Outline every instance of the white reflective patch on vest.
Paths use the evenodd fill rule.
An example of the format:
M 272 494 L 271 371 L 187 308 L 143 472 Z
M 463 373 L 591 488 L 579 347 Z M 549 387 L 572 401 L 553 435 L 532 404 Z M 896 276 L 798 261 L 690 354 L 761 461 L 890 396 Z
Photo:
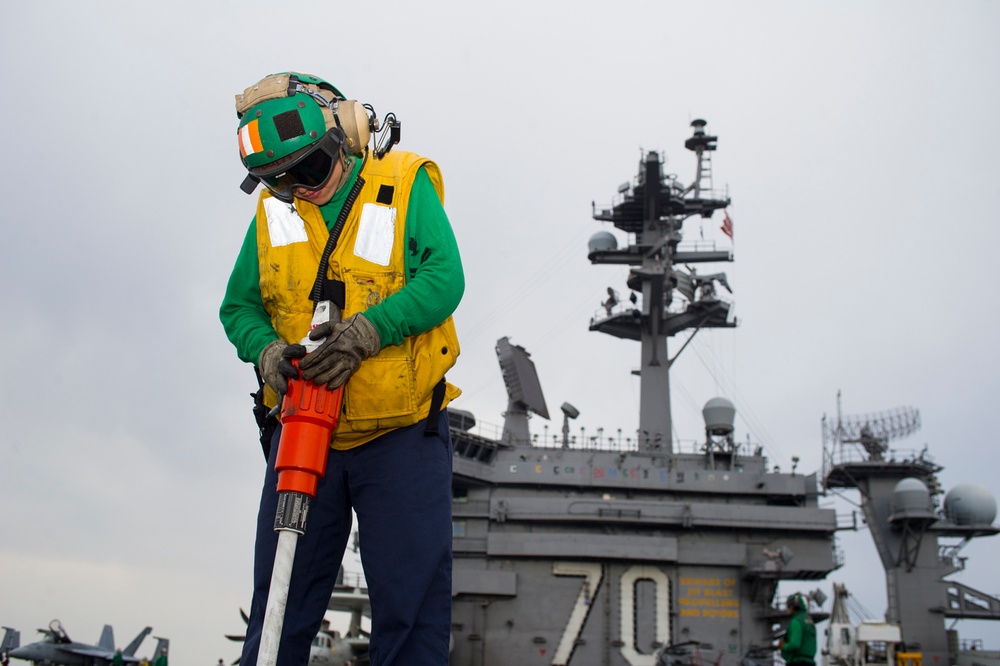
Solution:
M 273 197 L 264 200 L 264 204 L 271 246 L 278 247 L 308 241 L 304 221 L 293 207 Z
M 354 249 L 354 254 L 363 259 L 382 266 L 388 266 L 390 259 L 395 233 L 394 227 L 396 214 L 396 208 L 370 203 L 365 203 L 362 209 L 358 232 Z

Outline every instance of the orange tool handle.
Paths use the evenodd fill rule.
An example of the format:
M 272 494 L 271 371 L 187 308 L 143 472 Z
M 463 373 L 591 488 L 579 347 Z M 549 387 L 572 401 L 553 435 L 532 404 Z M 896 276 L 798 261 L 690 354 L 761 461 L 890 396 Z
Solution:
M 275 468 L 278 473 L 278 492 L 293 492 L 315 497 L 318 481 L 324 476 L 332 437 L 338 423 L 343 397 L 343 386 L 331 391 L 325 384 L 319 385 L 300 379 L 289 379 L 287 392 L 282 403 L 281 415 L 282 431 L 280 436 Z M 299 359 L 292 359 L 293 364 L 297 367 Z

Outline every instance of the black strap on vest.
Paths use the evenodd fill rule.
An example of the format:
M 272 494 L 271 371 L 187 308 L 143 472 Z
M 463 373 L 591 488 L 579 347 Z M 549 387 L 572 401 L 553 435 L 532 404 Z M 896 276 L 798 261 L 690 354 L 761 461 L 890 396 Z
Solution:
M 309 297 L 315 304 L 327 299 L 336 304 L 342 311 L 345 305 L 345 286 L 343 282 L 327 278 L 330 257 L 335 248 L 348 216 L 365 182 L 364 178 L 359 175 L 348 195 L 332 229 L 320 260 L 317 277 Z
M 438 423 L 442 405 L 446 389 L 446 383 L 443 377 L 435 386 L 432 392 L 430 411 L 426 423 L 424 434 L 427 437 L 439 435 L 439 428 Z
M 364 179 L 359 175 L 347 197 L 344 204 L 332 229 L 320 261 L 317 277 L 309 297 L 315 304 L 326 299 L 337 305 L 341 311 L 345 305 L 345 284 L 341 281 L 327 278 L 329 259 L 337 244 L 340 235 L 355 201 L 365 183 Z M 254 367 L 255 374 L 258 384 L 258 391 L 250 395 L 254 400 L 253 413 L 259 429 L 260 441 L 265 459 L 269 456 L 271 439 L 279 421 L 263 403 L 264 383 L 258 369 Z

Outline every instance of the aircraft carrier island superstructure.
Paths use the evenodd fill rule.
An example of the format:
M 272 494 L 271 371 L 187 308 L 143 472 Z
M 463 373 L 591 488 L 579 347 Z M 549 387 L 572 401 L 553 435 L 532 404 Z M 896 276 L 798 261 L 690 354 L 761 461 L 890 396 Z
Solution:
M 628 265 L 630 298 L 620 303 L 611 289 L 604 313 L 590 322 L 591 330 L 639 342 L 641 401 L 636 438 L 582 442 L 569 435 L 569 420 L 577 415 L 572 405 L 563 404 L 563 437 L 538 444 L 528 431 L 529 412 L 549 417 L 529 353 L 504 337 L 496 347 L 509 398 L 502 436 L 498 439 L 477 435 L 471 413 L 452 412 L 454 451 L 454 579 L 452 664 L 474 666 L 541 664 L 650 666 L 674 654 L 678 662 L 731 664 L 772 662 L 775 628 L 787 614 L 776 594 L 780 580 L 822 580 L 839 565 L 834 536 L 837 526 L 834 510 L 819 507 L 820 488 L 815 474 L 773 471 L 758 446 L 737 442 L 733 428 L 735 408 L 726 398 L 711 398 L 704 407 L 706 425 L 701 446 L 684 452 L 672 442 L 668 340 L 678 333 L 713 327 L 735 327 L 730 305 L 719 293 L 730 288 L 724 273 L 696 270 L 695 265 L 733 260 L 731 250 L 681 244 L 684 220 L 723 213 L 730 199 L 711 190 L 711 158 L 717 140 L 698 119 L 685 146 L 696 154 L 697 173 L 688 187 L 663 172 L 662 156 L 651 151 L 643 158 L 636 181 L 621 187 L 611 208 L 594 210 L 594 218 L 614 225 L 632 241 L 620 249 L 612 233 L 600 231 L 588 243 L 591 263 Z

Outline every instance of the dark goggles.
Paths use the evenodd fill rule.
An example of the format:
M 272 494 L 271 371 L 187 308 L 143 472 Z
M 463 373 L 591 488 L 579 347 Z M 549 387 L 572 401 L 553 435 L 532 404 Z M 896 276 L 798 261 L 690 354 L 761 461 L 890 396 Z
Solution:
M 341 142 L 338 132 L 334 129 L 328 132 L 316 142 L 274 163 L 250 170 L 250 174 L 266 186 L 275 197 L 288 203 L 293 202 L 295 188 L 314 190 L 324 187 L 329 180 L 339 157 Z

